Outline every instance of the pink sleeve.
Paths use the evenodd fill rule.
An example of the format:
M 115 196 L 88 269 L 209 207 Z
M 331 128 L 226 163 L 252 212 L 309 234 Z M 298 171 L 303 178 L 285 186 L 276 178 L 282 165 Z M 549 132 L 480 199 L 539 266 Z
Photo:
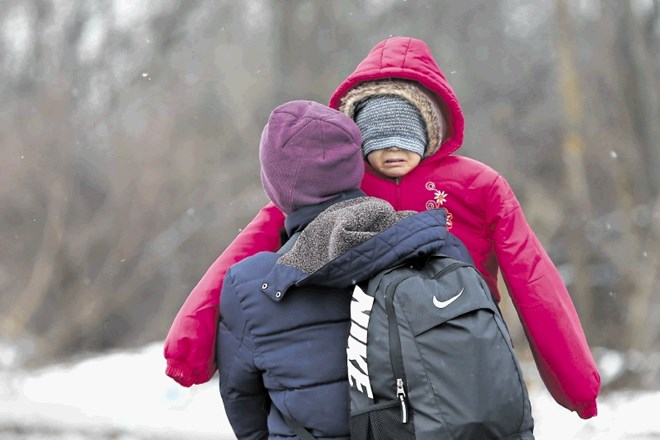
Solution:
M 164 355 L 167 361 L 166 374 L 184 387 L 208 382 L 216 371 L 215 356 L 215 341 L 219 310 L 220 292 L 226 272 L 236 262 L 262 251 L 276 251 L 280 245 L 280 232 L 284 222 L 284 215 L 270 202 L 257 215 L 211 266 L 189 295 L 172 323 L 164 344 Z
M 600 378 L 573 302 L 558 271 L 526 221 L 518 201 L 504 178 L 498 176 L 487 197 L 490 209 L 488 222 L 494 233 L 495 252 L 507 287 L 522 323 L 541 377 L 552 396 L 560 405 L 577 412 L 580 417 L 586 419 L 597 415 L 596 399 L 600 388 Z

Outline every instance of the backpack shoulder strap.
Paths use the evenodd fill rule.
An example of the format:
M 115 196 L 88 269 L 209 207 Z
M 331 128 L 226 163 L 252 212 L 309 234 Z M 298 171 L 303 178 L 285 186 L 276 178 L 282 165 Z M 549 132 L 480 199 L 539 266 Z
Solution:
M 287 241 L 277 252 L 279 254 L 283 254 L 289 251 L 293 246 L 298 239 L 301 233 L 301 231 L 297 231 L 299 232 L 294 233 Z
M 317 440 L 312 434 L 295 420 L 283 414 L 282 415 L 286 421 L 289 426 L 293 430 L 300 440 Z

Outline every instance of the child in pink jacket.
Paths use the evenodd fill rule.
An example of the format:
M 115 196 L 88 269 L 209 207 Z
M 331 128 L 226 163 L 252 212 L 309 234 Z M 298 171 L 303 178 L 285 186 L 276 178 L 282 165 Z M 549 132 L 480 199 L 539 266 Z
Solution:
M 542 379 L 556 401 L 585 419 L 596 415 L 600 378 L 571 298 L 556 268 L 526 221 L 519 203 L 505 179 L 490 167 L 475 160 L 454 154 L 463 143 L 464 117 L 457 98 L 425 42 L 413 38 L 395 37 L 379 42 L 332 95 L 329 105 L 352 117 L 361 129 L 365 157 L 365 174 L 361 187 L 366 194 L 386 200 L 397 210 L 422 210 L 444 208 L 448 213 L 448 228 L 463 241 L 488 284 L 494 297 L 500 299 L 497 283 L 498 271 L 502 275 L 522 323 Z M 278 250 L 284 215 L 271 204 L 265 206 L 213 264 L 189 296 L 175 319 L 165 342 L 166 374 L 185 386 L 207 382 L 215 372 L 214 348 L 220 290 L 226 271 L 232 264 L 258 252 Z

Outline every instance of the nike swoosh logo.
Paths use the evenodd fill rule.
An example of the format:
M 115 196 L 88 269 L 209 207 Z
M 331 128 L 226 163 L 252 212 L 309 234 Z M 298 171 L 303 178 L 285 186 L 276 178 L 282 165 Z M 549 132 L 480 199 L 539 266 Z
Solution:
M 457 294 L 445 301 L 441 301 L 436 298 L 434 294 L 433 299 L 433 303 L 437 308 L 442 309 L 446 308 L 448 306 L 456 300 L 461 296 L 464 290 L 464 286 Z

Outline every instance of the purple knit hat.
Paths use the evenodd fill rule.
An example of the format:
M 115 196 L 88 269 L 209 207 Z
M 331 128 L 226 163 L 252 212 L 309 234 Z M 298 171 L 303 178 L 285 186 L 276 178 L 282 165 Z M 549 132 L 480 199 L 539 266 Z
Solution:
M 304 206 L 317 204 L 328 200 L 343 192 L 360 187 L 364 171 L 364 163 L 362 155 L 360 131 L 356 124 L 347 116 L 340 112 L 313 101 L 292 101 L 281 105 L 273 110 L 262 133 L 259 154 L 261 166 L 261 177 L 263 188 L 270 199 L 283 213 L 288 214 Z

